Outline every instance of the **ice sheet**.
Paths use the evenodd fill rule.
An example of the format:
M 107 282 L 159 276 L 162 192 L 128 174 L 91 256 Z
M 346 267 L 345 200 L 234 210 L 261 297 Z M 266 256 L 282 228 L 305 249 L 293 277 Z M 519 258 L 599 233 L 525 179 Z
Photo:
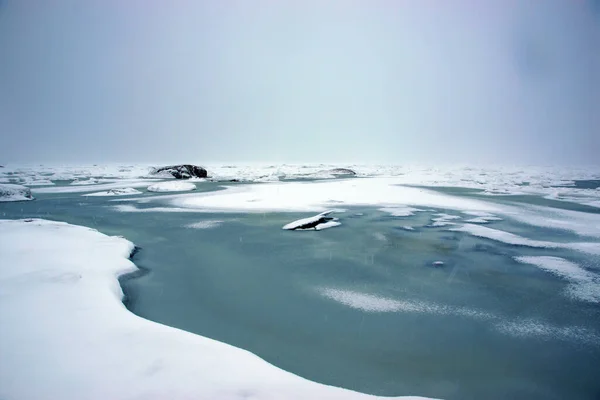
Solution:
M 304 183 L 298 182 L 251 184 L 241 186 L 229 187 L 225 190 L 172 199 L 172 204 L 178 207 L 186 207 L 218 212 L 254 212 L 277 211 L 322 211 L 332 206 L 357 205 L 367 205 L 398 209 L 410 205 L 456 209 L 474 209 L 493 212 L 498 211 L 498 207 L 482 201 L 450 196 L 418 188 L 398 186 L 395 180 L 386 178 L 372 178 L 368 179 L 354 179 L 338 181 L 328 181 Z
M 145 187 L 152 183 L 157 182 L 157 180 L 151 179 L 135 179 L 131 180 L 127 179 L 111 183 L 106 183 L 94 185 L 71 185 L 50 187 L 38 188 L 33 188 L 32 193 L 80 193 L 98 191 L 104 191 L 112 189 L 129 188 L 127 187 L 134 188 Z

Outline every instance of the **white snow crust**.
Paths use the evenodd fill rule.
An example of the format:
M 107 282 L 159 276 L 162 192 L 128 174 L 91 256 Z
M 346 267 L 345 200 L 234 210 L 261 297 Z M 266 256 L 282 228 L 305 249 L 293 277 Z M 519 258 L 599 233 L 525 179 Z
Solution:
M 0 202 L 28 201 L 33 199 L 30 189 L 26 187 L 21 185 L 11 184 L 6 184 L 2 183 L 0 186 Z
M 177 180 L 179 181 L 171 181 L 161 182 L 148 186 L 147 190 L 153 192 L 175 192 L 196 190 L 196 186 L 194 183 L 183 181 Z

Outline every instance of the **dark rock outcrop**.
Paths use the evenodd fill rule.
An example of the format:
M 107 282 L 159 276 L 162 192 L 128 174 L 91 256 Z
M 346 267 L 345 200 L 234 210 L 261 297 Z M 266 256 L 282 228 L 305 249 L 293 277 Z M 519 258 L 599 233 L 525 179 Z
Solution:
M 356 172 L 350 169 L 344 168 L 337 168 L 326 171 L 333 175 L 345 175 L 352 176 L 356 175 Z
M 198 178 L 207 178 L 207 171 L 203 168 L 198 166 L 187 164 L 182 165 L 178 165 L 168 166 L 157 168 L 153 171 L 153 174 L 168 173 L 177 179 L 187 179 L 195 177 Z

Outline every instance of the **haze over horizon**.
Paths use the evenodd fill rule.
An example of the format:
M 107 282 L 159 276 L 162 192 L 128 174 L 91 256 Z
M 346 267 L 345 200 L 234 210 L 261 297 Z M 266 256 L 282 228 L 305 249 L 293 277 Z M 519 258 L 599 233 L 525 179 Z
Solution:
M 174 161 L 207 163 L 215 161 L 292 163 L 299 162 L 517 164 L 600 164 L 600 0 L 549 0 L 542 2 L 514 0 L 401 1 L 317 0 L 285 2 L 232 0 L 166 3 L 155 1 L 0 0 L 0 162 L 51 162 L 80 163 Z

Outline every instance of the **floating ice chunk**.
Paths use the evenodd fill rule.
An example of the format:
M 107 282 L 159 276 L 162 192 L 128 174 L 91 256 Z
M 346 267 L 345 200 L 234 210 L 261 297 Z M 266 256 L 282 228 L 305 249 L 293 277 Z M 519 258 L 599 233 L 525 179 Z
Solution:
M 24 186 L 15 184 L 0 184 L 0 202 L 26 201 L 34 199 L 31 193 L 30 189 Z
M 414 227 L 410 226 L 402 226 L 402 229 L 409 231 L 414 231 Z
M 114 189 L 110 189 L 106 191 L 85 194 L 82 196 L 119 196 L 132 195 L 141 194 L 142 192 L 136 189 L 132 188 L 116 188 Z
M 338 220 L 337 222 L 337 218 L 333 218 L 335 219 L 324 223 L 319 224 L 313 229 L 318 230 L 322 230 L 333 227 L 340 226 L 341 224 Z M 296 229 L 299 230 L 305 230 L 303 229 Z
M 91 229 L 58 222 L 39 220 L 0 220 L 0 324 L 2 328 L 0 385 L 3 399 L 157 399 L 161 398 L 186 399 L 238 399 L 250 397 L 260 399 L 372 399 L 376 397 L 309 381 L 273 366 L 250 352 L 201 336 L 143 319 L 127 310 L 121 302 L 123 294 L 116 277 L 137 270 L 128 258 L 134 247 L 132 243 L 120 237 L 110 237 Z
M 195 184 L 190 182 L 182 181 L 168 181 L 164 182 L 161 182 L 148 186 L 147 190 L 153 192 L 167 192 L 188 191 L 195 190 L 196 188 Z
M 282 227 L 282 229 L 287 230 L 321 230 L 341 225 L 341 223 L 337 222 L 337 218 L 329 217 L 328 215 L 335 211 L 329 210 L 314 216 L 294 221 Z

